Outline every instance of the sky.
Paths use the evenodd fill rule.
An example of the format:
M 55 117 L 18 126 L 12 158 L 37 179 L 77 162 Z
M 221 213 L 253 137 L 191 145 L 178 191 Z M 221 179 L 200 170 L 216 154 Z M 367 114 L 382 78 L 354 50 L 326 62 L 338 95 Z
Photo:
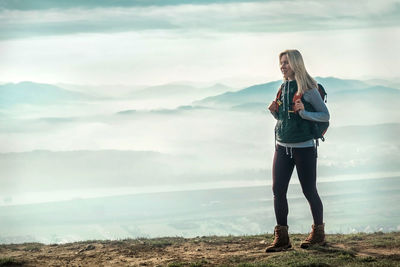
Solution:
M 400 44 L 400 0 L 379 1 L 321 1 L 311 0 L 289 1 L 192 0 L 188 1 L 167 0 L 133 1 L 63 1 L 38 0 L 34 1 L 0 1 L 0 82 L 11 82 L 30 81 L 46 83 L 152 85 L 183 81 L 214 83 L 220 82 L 235 87 L 251 85 L 281 78 L 278 63 L 278 53 L 286 49 L 297 49 L 302 53 L 308 72 L 313 76 L 330 76 L 355 79 L 369 79 L 373 78 L 396 79 L 400 76 L 400 70 L 392 64 L 400 61 L 400 53 L 395 53 Z
M 275 120 L 264 107 L 258 111 L 258 103 L 246 103 L 242 106 L 189 108 L 198 95 L 162 95 L 161 99 L 141 98 L 130 88 L 180 82 L 196 85 L 223 83 L 233 90 L 281 79 L 277 54 L 286 49 L 298 49 L 302 54 L 308 71 L 312 76 L 333 77 L 344 79 L 384 79 L 398 84 L 400 55 L 400 0 L 275 1 L 215 0 L 85 0 L 30 0 L 0 1 L 0 83 L 30 81 L 38 83 L 77 85 L 78 91 L 100 96 L 108 89 L 107 100 L 93 98 L 83 101 L 40 104 L 22 101 L 18 94 L 3 98 L 17 104 L 0 108 L 0 170 L 4 179 L 0 179 L 0 206 L 142 192 L 176 189 L 200 188 L 266 185 L 272 170 Z M 328 91 L 328 104 L 332 122 L 325 142 L 318 147 L 319 182 L 399 176 L 399 147 L 393 134 L 399 129 L 396 93 L 389 89 L 384 102 L 366 97 L 348 93 L 345 101 L 335 101 L 334 90 Z M 351 97 L 357 97 L 350 108 Z M 167 91 L 175 86 L 163 86 Z M 262 103 L 273 100 L 259 99 Z

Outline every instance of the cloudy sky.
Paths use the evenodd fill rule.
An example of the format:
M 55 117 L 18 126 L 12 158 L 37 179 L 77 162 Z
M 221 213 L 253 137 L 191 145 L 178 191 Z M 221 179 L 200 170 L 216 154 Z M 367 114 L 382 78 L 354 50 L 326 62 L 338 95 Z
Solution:
M 400 44 L 400 0 L 342 1 L 301 0 L 297 1 L 195 0 L 182 1 L 172 0 L 113 0 L 88 1 L 68 0 L 53 1 L 49 0 L 23 1 L 0 1 L 0 82 L 10 82 L 29 81 L 51 83 L 152 85 L 178 81 L 209 82 L 222 82 L 232 86 L 244 86 L 280 78 L 277 55 L 284 49 L 296 48 L 302 52 L 309 73 L 313 76 L 333 76 L 341 78 L 367 79 L 372 78 L 395 79 L 400 77 L 400 70 L 393 64 L 400 61 L 400 55 L 397 51 Z

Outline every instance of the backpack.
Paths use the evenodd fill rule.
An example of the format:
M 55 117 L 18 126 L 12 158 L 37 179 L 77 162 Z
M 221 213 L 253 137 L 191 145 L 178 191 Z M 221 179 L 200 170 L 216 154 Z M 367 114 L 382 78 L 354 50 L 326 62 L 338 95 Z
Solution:
M 324 136 L 329 126 L 329 122 L 322 122 L 310 121 L 315 140 L 316 140 L 316 144 L 319 145 L 318 139 L 320 139 L 325 142 L 325 138 Z M 327 100 L 327 94 L 323 86 L 322 85 L 318 83 L 318 90 L 321 96 L 322 99 L 326 104 Z M 303 103 L 305 101 L 302 94 L 299 95 L 295 94 L 292 101 L 294 104 L 296 100 L 301 99 Z M 275 100 L 276 102 L 280 99 L 282 92 L 282 86 L 278 89 L 277 95 Z

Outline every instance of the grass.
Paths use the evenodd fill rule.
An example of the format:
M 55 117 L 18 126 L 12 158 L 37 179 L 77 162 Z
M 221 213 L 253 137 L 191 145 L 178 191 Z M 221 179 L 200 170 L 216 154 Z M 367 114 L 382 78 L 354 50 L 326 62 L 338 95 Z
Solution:
M 202 253 L 204 247 L 216 246 L 216 249 L 228 247 L 244 247 L 249 244 L 260 245 L 260 241 L 265 240 L 269 242 L 273 240 L 273 234 L 235 236 L 231 235 L 225 236 L 204 236 L 192 238 L 174 237 L 150 238 L 143 238 L 116 240 L 112 241 L 108 240 L 84 241 L 73 244 L 74 249 L 80 248 L 90 244 L 99 243 L 116 247 L 120 250 L 121 255 L 134 255 L 138 252 L 143 253 L 152 253 L 156 255 L 169 247 L 181 247 L 195 244 L 192 249 L 201 245 L 202 249 L 199 253 L 203 258 L 183 261 L 176 258 L 164 266 L 171 267 L 191 267 L 212 266 L 229 267 L 233 266 L 244 267 L 278 267 L 282 266 L 297 267 L 328 267 L 332 266 L 368 267 L 399 266 L 400 254 L 385 255 L 382 251 L 400 251 L 400 232 L 383 233 L 378 232 L 370 234 L 363 233 L 351 234 L 330 234 L 326 237 L 328 246 L 311 246 L 307 251 L 299 248 L 300 242 L 308 235 L 300 234 L 289 234 L 295 249 L 277 253 L 265 254 L 240 253 L 229 256 L 224 256 L 219 265 L 214 264 L 215 258 L 208 257 L 207 252 Z M 26 253 L 42 253 L 46 250 L 43 244 L 37 243 L 25 243 L 19 248 L 15 245 L 0 245 L 0 251 L 6 248 L 12 251 L 22 251 Z M 19 258 L 3 257 L 0 261 L 0 266 L 20 266 L 24 264 Z M 59 245 L 61 250 L 64 245 Z
M 259 262 L 245 262 L 234 265 L 221 265 L 224 266 L 253 267 L 280 267 L 284 266 L 297 267 L 315 267 L 346 266 L 357 267 L 372 266 L 376 267 L 398 266 L 399 258 L 383 257 L 356 257 L 351 251 L 329 250 L 318 249 L 312 252 L 306 251 L 287 251 L 271 257 L 266 260 Z
M 283 266 L 298 267 L 326 267 L 341 266 L 356 267 L 373 266 L 375 267 L 400 266 L 400 254 L 369 256 L 357 256 L 357 252 L 360 250 L 360 246 L 368 246 L 369 248 L 384 249 L 400 249 L 400 232 L 385 233 L 379 232 L 370 234 L 365 233 L 345 234 L 335 234 L 327 235 L 328 246 L 312 246 L 307 250 L 291 250 L 274 254 L 262 261 L 258 261 L 244 256 L 233 256 L 227 260 L 227 263 L 219 266 L 224 267 L 236 266 L 239 267 L 279 267 Z M 210 244 L 216 244 L 239 243 L 248 239 L 260 240 L 271 238 L 272 242 L 272 235 L 255 235 L 251 236 L 242 236 L 238 237 L 232 236 L 216 236 L 198 237 L 190 240 L 190 242 L 198 243 L 202 242 Z M 211 266 L 205 261 L 199 262 L 172 262 L 167 267 L 200 266 Z M 291 234 L 291 240 L 296 248 L 307 235 L 295 234 Z M 331 246 L 330 244 L 337 244 L 335 243 L 345 244 L 348 248 L 345 249 Z
M 22 266 L 23 264 L 23 262 L 18 261 L 15 259 L 11 257 L 0 257 L 0 266 Z
M 210 263 L 208 261 L 203 259 L 204 260 L 202 260 L 195 262 L 172 262 L 167 265 L 167 267 L 201 267 L 206 265 Z
M 31 252 L 37 252 L 41 250 L 41 249 L 44 245 L 40 243 L 28 243 L 24 244 L 26 245 L 23 249 L 24 251 Z
M 371 241 L 372 246 L 376 248 L 388 248 L 388 249 L 392 248 L 396 248 L 400 247 L 400 240 L 392 236 L 381 236 L 383 237 Z

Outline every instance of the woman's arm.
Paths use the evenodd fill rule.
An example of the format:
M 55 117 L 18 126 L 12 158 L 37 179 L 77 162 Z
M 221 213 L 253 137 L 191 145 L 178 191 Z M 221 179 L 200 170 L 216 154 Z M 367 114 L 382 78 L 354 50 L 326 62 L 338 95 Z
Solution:
M 277 103 L 274 101 L 273 101 L 268 108 L 273 116 L 274 116 L 275 119 L 278 119 L 277 108 Z
M 271 111 L 271 115 L 272 114 L 274 118 L 278 120 L 278 117 L 277 112 L 273 111 L 275 112 Z
M 316 88 L 315 88 L 308 91 L 304 94 L 304 97 L 305 101 L 309 102 L 314 107 L 315 111 L 316 112 L 308 111 L 307 111 L 303 109 L 299 111 L 299 115 L 304 119 L 321 122 L 328 122 L 330 118 L 330 115 L 328 110 L 323 100 L 322 99 L 320 94 Z

